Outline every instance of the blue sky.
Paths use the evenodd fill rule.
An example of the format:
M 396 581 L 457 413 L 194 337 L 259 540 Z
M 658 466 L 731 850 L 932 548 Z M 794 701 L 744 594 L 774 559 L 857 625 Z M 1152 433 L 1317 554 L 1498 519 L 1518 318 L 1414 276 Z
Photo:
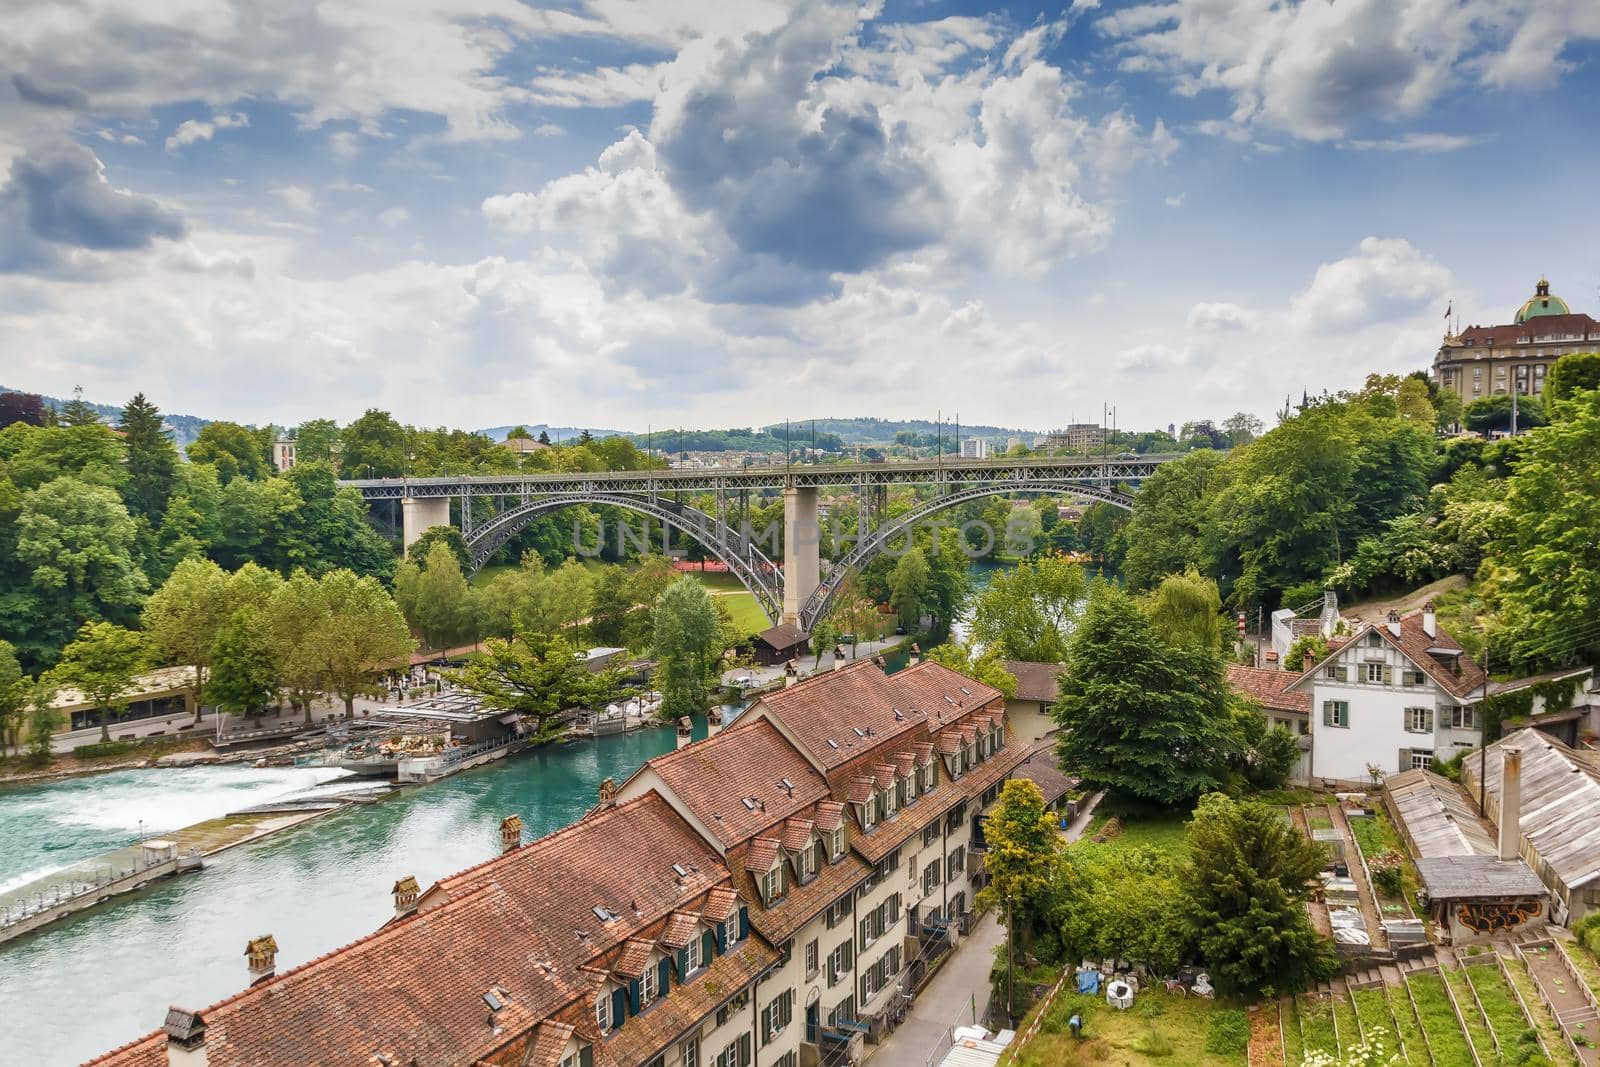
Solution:
M 1426 366 L 1452 300 L 1466 322 L 1504 321 L 1543 272 L 1576 309 L 1600 314 L 1600 243 L 1591 187 L 1600 150 L 1600 7 L 1591 0 L 1170 0 L 1016 5 L 678 0 L 292 0 L 265 6 L 242 0 L 88 0 L 71 6 L 23 0 L 0 17 L 0 384 L 118 401 L 140 388 L 167 409 L 251 421 L 347 420 L 376 405 L 416 424 L 737 425 L 825 415 L 961 413 L 963 421 L 1045 428 L 1117 405 L 1122 425 L 1149 426 L 1248 411 L 1269 417 L 1287 393 L 1357 385 L 1366 373 Z

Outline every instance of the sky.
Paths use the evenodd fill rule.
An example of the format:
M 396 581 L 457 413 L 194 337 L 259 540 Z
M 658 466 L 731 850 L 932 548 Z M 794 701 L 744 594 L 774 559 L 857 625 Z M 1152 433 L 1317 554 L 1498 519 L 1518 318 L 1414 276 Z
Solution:
M 1464 324 L 1506 322 L 1542 273 L 1575 309 L 1600 316 L 1600 227 L 1593 182 L 1600 158 L 1600 3 L 1595 0 L 1088 0 L 996 7 L 931 0 L 575 0 L 539 5 L 511 0 L 11 0 L 0 7 L 0 385 L 119 403 L 140 389 L 165 410 L 261 424 L 352 418 L 374 406 L 416 425 L 742 426 L 826 416 L 922 417 L 1040 429 L 1117 412 L 1119 426 L 1145 428 L 1247 411 L 1269 420 L 1289 395 L 1358 386 L 1369 371 L 1406 372 L 1429 365 L 1452 305 Z

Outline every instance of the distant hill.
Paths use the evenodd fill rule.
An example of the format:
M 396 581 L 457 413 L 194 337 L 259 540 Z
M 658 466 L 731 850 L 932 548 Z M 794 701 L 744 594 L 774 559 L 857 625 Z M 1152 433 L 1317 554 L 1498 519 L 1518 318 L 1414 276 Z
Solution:
M 941 429 L 935 421 L 926 419 L 892 420 L 873 417 L 819 418 L 814 420 L 816 432 L 837 434 L 846 444 L 892 444 L 897 433 L 907 431 L 923 434 L 937 434 Z M 959 428 L 961 437 L 1000 438 L 1018 436 L 1029 442 L 1039 431 L 982 424 L 962 424 Z M 812 432 L 813 419 L 796 420 L 789 424 L 791 439 L 798 444 Z M 766 433 L 782 438 L 786 425 L 780 422 L 763 427 Z M 955 435 L 957 427 L 951 420 L 945 420 L 941 431 L 948 440 Z
M 174 441 L 181 449 L 194 441 L 203 427 L 214 420 L 162 411 L 163 422 L 171 428 Z M 119 418 L 122 410 L 121 406 L 85 401 L 106 423 L 114 425 Z M 41 400 L 47 408 L 60 412 L 68 401 L 61 398 L 41 395 Z M 27 392 L 0 385 L 0 393 Z
M 496 441 L 503 441 L 511 430 L 519 426 L 525 429 L 536 439 L 542 431 L 547 434 L 552 442 L 561 442 L 580 436 L 584 431 L 585 427 L 563 426 L 553 426 L 542 423 L 520 423 L 481 429 L 473 431 L 489 437 Z M 597 438 L 616 436 L 630 436 L 629 431 L 588 427 L 588 433 Z

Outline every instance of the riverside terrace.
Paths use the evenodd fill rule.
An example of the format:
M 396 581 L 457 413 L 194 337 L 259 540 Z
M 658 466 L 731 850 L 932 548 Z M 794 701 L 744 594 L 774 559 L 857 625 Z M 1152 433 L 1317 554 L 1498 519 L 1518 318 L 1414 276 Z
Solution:
M 172 1008 L 162 1028 L 92 1062 L 99 1067 L 262 1067 L 318 1065 L 585 1067 L 698 1064 L 735 1067 L 825 1062 L 893 1023 L 929 947 L 946 947 L 964 925 L 981 875 L 981 810 L 1032 749 L 1008 743 L 1003 699 L 997 691 L 931 662 L 888 676 L 864 661 L 768 695 L 718 736 L 652 760 L 621 785 L 603 784 L 600 804 L 583 819 L 538 841 L 522 845 L 520 818 L 505 820 L 503 855 L 420 890 L 413 878 L 395 883 L 395 916 L 375 934 L 281 975 L 274 975 L 270 937 L 252 941 L 251 987 L 209 1009 Z

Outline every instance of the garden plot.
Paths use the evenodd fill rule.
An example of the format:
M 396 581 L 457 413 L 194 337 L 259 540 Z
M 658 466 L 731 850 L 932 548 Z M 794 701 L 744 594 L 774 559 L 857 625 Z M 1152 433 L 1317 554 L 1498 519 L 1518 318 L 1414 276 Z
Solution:
M 1339 1053 L 1332 1003 L 1329 998 L 1316 994 L 1307 994 L 1297 998 L 1298 1002 L 1300 1026 L 1304 1054 L 1321 1050 L 1336 1058 Z
M 1507 1064 L 1540 1064 L 1549 1062 L 1538 1033 L 1499 966 L 1478 964 L 1465 966 L 1463 972 L 1497 1040 L 1502 1058 Z
M 1331 1001 L 1335 1020 L 1336 1035 L 1342 1049 L 1350 1048 L 1361 1042 L 1361 1032 L 1352 1003 L 1342 991 L 1337 991 Z
M 1284 1058 L 1289 1067 L 1299 1067 L 1304 1056 L 1304 1046 L 1299 1009 L 1299 997 L 1291 996 L 1280 1002 L 1281 1029 L 1284 1048 Z
M 1423 1034 L 1416 1019 L 1411 1001 L 1405 989 L 1398 986 L 1385 988 L 1384 995 L 1391 1017 L 1395 1022 L 1400 1043 L 1406 1049 L 1406 1062 L 1409 1067 L 1428 1067 L 1434 1062 Z
M 1420 1049 L 1422 1056 L 1414 1058 L 1399 1028 L 1391 1015 L 1385 992 L 1382 988 L 1372 987 L 1352 991 L 1352 998 L 1364 1041 L 1381 1036 L 1385 1044 L 1400 1053 L 1404 1064 L 1427 1065 L 1426 1049 Z
M 1571 1067 L 1576 1061 L 1553 1015 L 1543 1000 L 1525 962 L 1519 956 L 1501 956 L 1505 972 L 1539 1034 L 1554 1060 L 1563 1067 Z
M 1441 967 L 1441 974 L 1449 986 L 1472 1046 L 1480 1062 L 1488 1065 L 1496 1063 L 1498 1048 L 1495 1037 L 1491 1035 L 1490 1028 L 1473 995 L 1473 989 L 1462 969 L 1455 967 Z
M 1435 1063 L 1442 1067 L 1470 1067 L 1475 1062 L 1470 1045 L 1453 1008 L 1443 979 L 1437 973 L 1413 973 L 1405 979 Z

